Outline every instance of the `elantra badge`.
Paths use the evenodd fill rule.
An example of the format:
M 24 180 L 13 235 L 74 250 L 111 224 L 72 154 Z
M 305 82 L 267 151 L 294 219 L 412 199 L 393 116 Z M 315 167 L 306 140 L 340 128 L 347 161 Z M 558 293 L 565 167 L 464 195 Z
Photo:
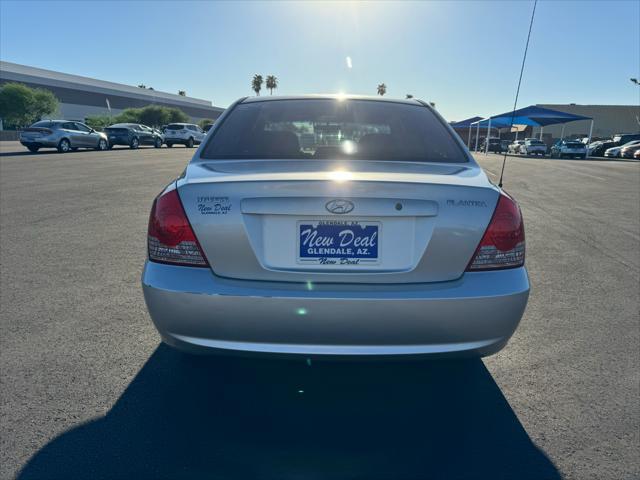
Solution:
M 335 199 L 325 203 L 325 209 L 331 213 L 338 214 L 346 214 L 351 212 L 354 208 L 354 204 L 350 201 L 343 199 Z

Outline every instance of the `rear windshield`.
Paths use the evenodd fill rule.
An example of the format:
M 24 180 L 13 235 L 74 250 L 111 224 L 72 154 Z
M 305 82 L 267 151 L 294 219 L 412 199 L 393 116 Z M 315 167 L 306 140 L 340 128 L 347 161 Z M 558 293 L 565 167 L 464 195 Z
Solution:
M 214 133 L 201 155 L 205 159 L 356 159 L 434 162 L 467 162 L 464 152 L 441 122 L 430 109 L 419 105 L 361 100 L 305 99 L 252 102 L 237 105 Z
M 171 130 L 180 130 L 185 129 L 185 127 L 184 125 L 174 124 L 169 124 L 166 128 L 166 129 Z
M 35 127 L 48 128 L 52 127 L 56 124 L 55 123 L 49 120 L 42 120 L 44 121 L 39 121 L 31 125 L 31 127 Z
M 565 144 L 569 147 L 575 148 L 584 147 L 584 146 L 585 145 L 580 142 L 568 142 Z

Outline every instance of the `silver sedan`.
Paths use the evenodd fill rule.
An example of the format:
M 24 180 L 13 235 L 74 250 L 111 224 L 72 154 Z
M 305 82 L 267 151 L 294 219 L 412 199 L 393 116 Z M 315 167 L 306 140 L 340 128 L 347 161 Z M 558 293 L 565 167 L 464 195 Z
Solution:
M 208 134 L 181 177 L 169 185 L 153 202 L 148 230 L 148 256 L 142 277 L 144 296 L 151 317 L 166 344 L 191 352 L 247 352 L 275 354 L 366 356 L 408 355 L 481 356 L 501 350 L 516 329 L 526 307 L 530 285 L 525 267 L 525 241 L 522 215 L 515 200 L 490 182 L 458 137 L 432 107 L 420 101 L 347 97 L 316 96 L 312 97 L 260 97 L 241 99 L 228 109 Z
M 97 131 L 80 122 L 64 120 L 42 120 L 23 130 L 20 134 L 20 142 L 32 152 L 36 152 L 42 148 L 56 148 L 59 152 L 63 153 L 80 148 L 87 148 L 99 150 L 107 150 L 109 145 L 106 134 Z

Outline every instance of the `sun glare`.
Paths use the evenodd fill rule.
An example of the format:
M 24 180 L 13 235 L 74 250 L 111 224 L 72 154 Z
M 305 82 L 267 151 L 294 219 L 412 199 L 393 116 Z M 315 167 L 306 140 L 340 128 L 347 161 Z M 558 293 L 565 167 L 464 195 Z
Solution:
M 335 181 L 338 182 L 344 182 L 352 180 L 353 176 L 354 175 L 350 172 L 342 170 L 335 170 L 337 171 L 330 172 L 329 175 L 330 179 Z

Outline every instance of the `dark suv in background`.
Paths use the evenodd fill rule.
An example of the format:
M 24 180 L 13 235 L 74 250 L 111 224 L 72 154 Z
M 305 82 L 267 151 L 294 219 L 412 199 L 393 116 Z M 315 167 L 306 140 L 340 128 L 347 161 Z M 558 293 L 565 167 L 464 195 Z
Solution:
M 488 141 L 489 142 L 488 146 L 488 150 L 489 152 L 500 153 L 502 152 L 502 142 L 500 138 L 489 138 Z M 481 152 L 485 151 L 485 145 L 487 140 L 483 139 L 479 148 Z
M 164 141 L 163 135 L 159 131 L 145 125 L 130 123 L 122 123 L 112 125 L 104 129 L 104 133 L 107 135 L 110 149 L 115 145 L 123 145 L 128 146 L 132 149 L 136 149 L 141 145 L 152 145 L 157 148 L 161 147 Z

